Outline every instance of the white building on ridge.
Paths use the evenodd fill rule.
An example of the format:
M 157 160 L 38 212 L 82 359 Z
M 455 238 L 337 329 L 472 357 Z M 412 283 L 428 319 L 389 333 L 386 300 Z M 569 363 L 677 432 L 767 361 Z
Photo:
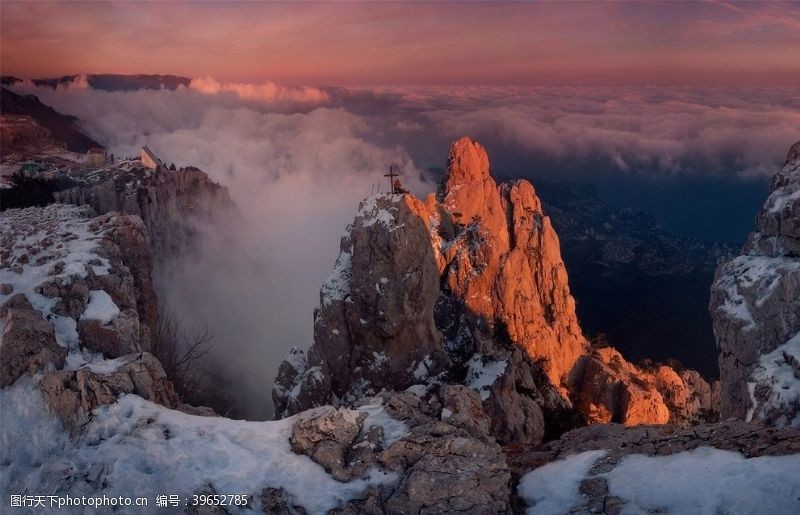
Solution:
M 153 152 L 147 146 L 143 146 L 140 153 L 140 158 L 144 166 L 150 169 L 155 170 L 162 164 L 161 160 L 157 158 Z

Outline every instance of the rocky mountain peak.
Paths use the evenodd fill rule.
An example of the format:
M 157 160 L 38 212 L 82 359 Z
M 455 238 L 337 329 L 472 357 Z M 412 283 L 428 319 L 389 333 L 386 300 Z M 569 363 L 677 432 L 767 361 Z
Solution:
M 409 194 L 372 196 L 364 201 L 342 240 L 334 271 L 322 287 L 315 319 L 314 342 L 307 355 L 296 348 L 281 365 L 273 393 L 278 418 L 323 404 L 348 405 L 369 394 L 408 389 L 422 395 L 439 390 L 442 384 L 466 385 L 479 392 L 493 435 L 505 443 L 539 442 L 547 431 L 556 432 L 576 423 L 578 419 L 630 423 L 659 423 L 689 420 L 701 409 L 712 411 L 711 387 L 698 377 L 697 385 L 675 374 L 675 381 L 659 381 L 653 374 L 630 365 L 620 356 L 593 355 L 578 323 L 557 235 L 532 185 L 524 180 L 498 185 L 490 175 L 488 158 L 482 146 L 468 137 L 451 144 L 448 164 L 438 196 L 431 195 L 423 202 Z M 709 392 L 698 406 L 676 401 L 672 410 L 669 399 L 690 397 L 698 387 Z M 603 416 L 587 417 L 588 410 Z
M 439 200 L 442 206 L 452 217 L 456 223 L 465 224 L 477 221 L 491 233 L 503 247 L 497 250 L 507 251 L 508 231 L 506 221 L 506 214 L 502 204 L 500 192 L 490 173 L 489 160 L 486 152 L 481 144 L 468 137 L 464 137 L 452 143 L 449 151 L 448 162 L 439 191 Z
M 450 146 L 446 170 L 442 185 L 445 195 L 452 190 L 471 183 L 479 183 L 490 179 L 490 172 L 488 155 L 481 144 L 469 137 L 464 137 L 453 142 Z

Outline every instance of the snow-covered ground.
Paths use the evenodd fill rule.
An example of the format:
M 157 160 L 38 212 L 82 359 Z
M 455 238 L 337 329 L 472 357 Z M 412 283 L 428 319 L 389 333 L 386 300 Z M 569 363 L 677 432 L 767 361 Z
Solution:
M 625 457 L 608 472 L 591 476 L 589 472 L 596 462 L 605 455 L 605 451 L 588 451 L 551 463 L 527 473 L 520 481 L 518 492 L 528 506 L 528 515 L 562 515 L 582 506 L 587 498 L 578 491 L 581 481 L 588 477 L 603 477 L 607 482 L 610 496 L 619 497 L 624 503 L 621 513 L 625 515 L 643 515 L 653 513 L 711 515 L 723 514 L 768 515 L 800 513 L 800 455 L 768 456 L 745 459 L 741 454 L 707 447 L 665 456 L 650 456 L 634 454 Z
M 309 416 L 314 411 L 278 421 L 260 422 L 236 421 L 219 417 L 200 417 L 165 408 L 133 395 L 124 396 L 115 403 L 95 409 L 93 419 L 74 440 L 70 438 L 58 419 L 46 409 L 38 389 L 30 378 L 23 378 L 12 387 L 0 391 L 0 408 L 4 417 L 0 432 L 1 455 L 0 462 L 0 487 L 7 507 L 9 494 L 92 496 L 146 496 L 154 506 L 157 495 L 181 495 L 181 500 L 204 491 L 210 484 L 218 494 L 259 494 L 264 487 L 283 488 L 290 498 L 300 501 L 312 513 L 324 513 L 361 493 L 369 485 L 396 481 L 395 474 L 373 470 L 366 479 L 343 483 L 335 480 L 310 458 L 291 452 L 289 440 L 292 426 L 299 416 Z M 383 425 L 387 440 L 394 440 L 406 433 L 402 423 L 389 418 L 380 406 L 372 405 L 364 409 L 368 412 L 367 424 Z M 231 511 L 258 511 L 259 501 L 255 497 L 248 508 Z M 140 509 L 131 508 L 132 513 L 146 513 Z M 174 511 L 183 513 L 183 507 Z

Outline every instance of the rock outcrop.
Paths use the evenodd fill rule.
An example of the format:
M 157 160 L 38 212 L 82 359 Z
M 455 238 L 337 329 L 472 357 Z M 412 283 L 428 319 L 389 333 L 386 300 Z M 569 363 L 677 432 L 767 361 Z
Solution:
M 560 255 L 558 238 L 531 184 L 525 180 L 498 186 L 490 175 L 488 158 L 482 146 L 469 138 L 463 138 L 452 145 L 444 178 L 440 188 L 437 206 L 429 199 L 424 212 L 430 228 L 442 242 L 438 249 L 440 271 L 451 294 L 462 302 L 468 312 L 506 331 L 511 341 L 525 349 L 533 359 L 544 360 L 547 374 L 554 386 L 566 387 L 571 383 L 573 370 L 579 357 L 586 352 L 587 345 L 577 321 L 573 299 L 569 292 L 566 269 Z
M 348 504 L 345 513 L 383 513 L 390 514 L 413 513 L 511 513 L 509 484 L 511 477 L 501 447 L 488 436 L 488 420 L 474 391 L 460 387 L 442 388 L 441 395 L 421 398 L 412 393 L 384 394 L 377 398 L 363 398 L 357 410 L 326 407 L 300 415 L 294 424 L 290 441 L 294 452 L 307 455 L 324 467 L 336 480 L 347 481 L 364 476 L 370 466 L 396 474 L 397 481 L 378 492 L 366 490 L 364 498 Z M 397 425 L 400 420 L 404 429 L 402 434 L 388 439 L 381 426 L 369 425 L 364 406 L 378 404 Z M 269 503 L 280 506 L 282 498 L 271 491 Z
M 127 394 L 135 394 L 146 399 L 171 408 L 179 408 L 181 404 L 178 397 L 158 360 L 148 353 L 127 355 L 115 361 L 113 368 L 102 368 L 97 372 L 90 366 L 82 367 L 76 370 L 61 370 L 48 373 L 42 377 L 40 385 L 48 405 L 61 419 L 65 425 L 73 430 L 88 421 L 94 408 L 115 402 L 118 397 Z
M 152 284 L 150 251 L 145 226 L 137 216 L 114 213 L 96 216 L 90 207 L 53 204 L 46 207 L 4 211 L 0 217 L 0 282 L 4 286 L 0 290 L 2 325 L 0 387 L 10 387 L 24 374 L 40 374 L 40 385 L 47 403 L 70 428 L 87 422 L 95 406 L 112 403 L 121 395 L 132 393 L 169 407 L 183 408 L 158 359 L 149 353 L 151 332 L 157 321 L 157 301 Z M 198 415 L 210 413 L 194 410 Z
M 696 372 L 689 370 L 678 372 L 669 366 L 661 365 L 645 370 L 626 361 L 618 351 L 609 347 L 595 350 L 585 358 L 575 400 L 580 411 L 585 415 L 589 423 L 621 423 L 626 425 L 679 423 L 686 424 L 715 421 L 719 395 L 718 382 L 709 383 Z
M 335 398 L 355 400 L 365 394 L 387 388 L 401 390 L 416 382 L 416 378 L 434 375 L 446 368 L 448 359 L 434 321 L 433 312 L 438 293 L 438 276 L 432 250 L 423 224 L 406 201 L 380 197 L 367 200 L 361 206 L 348 235 L 343 238 L 335 270 L 322 287 L 320 306 L 315 312 L 314 323 L 315 344 L 309 352 L 307 368 L 301 381 L 314 377 L 319 369 L 328 391 L 317 403 L 324 404 Z
M 367 413 L 350 410 L 329 408 L 313 417 L 302 418 L 295 423 L 290 441 L 293 452 L 308 455 L 313 460 L 321 465 L 336 479 L 342 481 L 348 481 L 358 474 L 348 469 L 346 456 L 351 450 L 363 428 L 363 423 Z
M 52 325 L 45 320 L 39 311 L 35 310 L 23 294 L 18 293 L 7 300 L 0 309 L 0 318 L 2 318 L 2 340 L 3 344 L 0 348 L 0 387 L 10 386 L 23 374 L 33 374 L 48 368 L 62 368 L 68 351 L 56 342 Z
M 710 307 L 719 354 L 722 418 L 733 417 L 744 420 L 758 419 L 770 424 L 800 426 L 800 286 L 800 141 L 791 148 L 785 164 L 772 180 L 771 192 L 756 219 L 757 229 L 749 235 L 740 256 L 719 266 L 711 291 Z
M 687 422 L 701 409 L 713 410 L 711 386 L 700 378 L 690 382 L 677 375 L 660 377 L 626 363 L 617 352 L 612 365 L 603 352 L 593 353 L 579 326 L 558 239 L 531 184 L 525 180 L 498 185 L 491 176 L 488 158 L 481 144 L 464 137 L 451 145 L 448 163 L 439 191 L 422 202 L 409 194 L 374 196 L 363 202 L 343 241 L 334 270 L 323 286 L 315 319 L 314 343 L 307 355 L 296 348 L 281 366 L 272 392 L 278 418 L 324 404 L 349 405 L 359 398 L 385 390 L 400 391 L 414 385 L 465 384 L 478 392 L 494 436 L 504 443 L 535 443 L 583 422 L 616 420 L 627 424 Z M 607 411 L 602 417 L 593 412 L 595 405 Z M 576 411 L 572 401 L 580 398 Z

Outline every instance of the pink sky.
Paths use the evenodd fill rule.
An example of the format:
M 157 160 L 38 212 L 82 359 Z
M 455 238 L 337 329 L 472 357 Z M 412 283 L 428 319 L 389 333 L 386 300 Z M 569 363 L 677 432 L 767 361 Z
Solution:
M 677 84 L 790 85 L 800 84 L 800 3 L 649 2 L 645 3 L 465 3 L 195 3 L 175 2 L 55 3 L 3 1 L 0 5 L 0 72 L 26 78 L 81 73 L 165 73 L 195 77 L 211 75 L 221 80 L 255 82 L 269 79 L 289 84 L 338 85 L 413 84 L 499 84 L 540 85 L 567 84 Z

